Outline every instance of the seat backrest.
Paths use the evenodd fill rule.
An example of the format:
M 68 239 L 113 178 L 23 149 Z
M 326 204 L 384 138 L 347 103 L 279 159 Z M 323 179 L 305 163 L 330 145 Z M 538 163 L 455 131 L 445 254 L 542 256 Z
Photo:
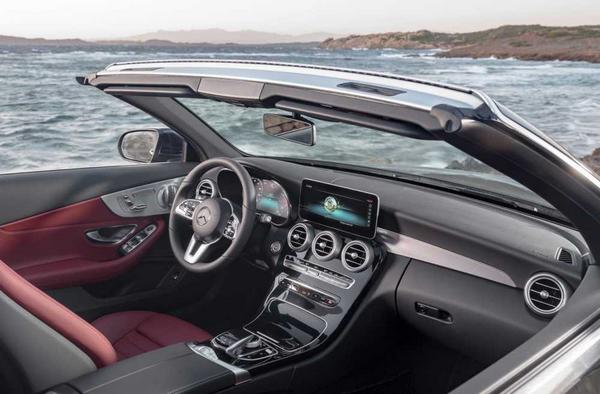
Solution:
M 10 360 L 16 363 L 25 376 L 27 383 L 33 391 L 38 391 L 73 378 L 82 374 L 113 363 L 117 361 L 117 355 L 113 347 L 106 337 L 90 324 L 26 280 L 0 260 L 0 343 L 2 350 L 9 353 Z

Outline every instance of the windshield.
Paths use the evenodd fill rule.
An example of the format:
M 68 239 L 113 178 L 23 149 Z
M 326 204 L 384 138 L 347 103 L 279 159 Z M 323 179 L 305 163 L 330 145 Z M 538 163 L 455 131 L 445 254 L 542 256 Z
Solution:
M 194 113 L 237 149 L 248 155 L 257 156 L 310 160 L 364 167 L 435 180 L 469 189 L 528 202 L 553 209 L 551 205 L 529 190 L 515 181 L 499 173 L 448 144 L 442 141 L 417 140 L 390 133 L 342 123 L 331 122 L 307 118 L 316 124 L 317 134 L 317 143 L 313 146 L 306 146 L 270 136 L 263 131 L 262 119 L 264 113 L 280 113 L 288 116 L 289 113 L 273 109 L 249 108 L 206 99 L 179 99 L 179 101 Z

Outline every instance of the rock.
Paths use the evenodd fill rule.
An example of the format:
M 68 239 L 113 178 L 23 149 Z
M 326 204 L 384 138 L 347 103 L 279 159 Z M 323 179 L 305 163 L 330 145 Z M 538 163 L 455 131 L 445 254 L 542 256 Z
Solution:
M 534 25 L 508 25 L 493 29 L 468 33 L 441 33 L 424 30 L 413 32 L 392 32 L 379 34 L 359 35 L 353 35 L 336 39 L 329 39 L 322 42 L 320 46 L 327 49 L 351 49 L 356 48 L 379 49 L 387 48 L 402 49 L 430 49 L 437 48 L 445 50 L 434 55 L 440 57 L 465 57 L 480 58 L 484 57 L 511 58 L 526 60 L 560 60 L 583 61 L 600 63 L 600 25 L 592 26 L 557 27 Z
M 460 170 L 477 172 L 484 173 L 498 173 L 497 171 L 475 159 L 469 157 L 461 161 L 455 159 L 447 165 L 446 169 Z M 600 148 L 596 148 L 591 154 L 585 156 L 580 159 L 585 165 L 598 175 L 600 175 Z
M 476 172 L 483 173 L 498 173 L 494 169 L 471 157 L 468 157 L 461 161 L 455 159 L 447 165 L 446 169 L 460 170 Z
M 591 154 L 585 156 L 580 159 L 586 166 L 596 173 L 600 175 L 600 148 L 596 148 Z

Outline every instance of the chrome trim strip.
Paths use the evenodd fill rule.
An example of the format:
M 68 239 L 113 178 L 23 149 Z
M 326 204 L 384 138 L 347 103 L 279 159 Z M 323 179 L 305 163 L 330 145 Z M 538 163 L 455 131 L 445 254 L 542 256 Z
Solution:
M 233 373 L 235 377 L 235 383 L 236 385 L 247 381 L 251 379 L 250 373 L 246 370 L 230 364 L 223 361 L 219 359 L 216 353 L 213 349 L 208 346 L 201 345 L 197 345 L 193 343 L 187 343 L 188 348 L 192 351 L 200 356 L 217 364 L 227 369 Z
M 516 288 L 517 286 L 510 276 L 503 271 L 497 268 L 451 251 L 416 239 L 411 237 L 390 231 L 379 227 L 377 230 L 378 235 L 377 240 L 382 243 L 390 253 L 401 256 L 409 257 L 442 267 L 461 272 L 485 279 L 508 286 Z

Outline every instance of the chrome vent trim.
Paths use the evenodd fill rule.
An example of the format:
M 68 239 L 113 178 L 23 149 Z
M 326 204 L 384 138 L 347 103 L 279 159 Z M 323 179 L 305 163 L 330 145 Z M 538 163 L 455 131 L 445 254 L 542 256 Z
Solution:
M 304 223 L 298 223 L 292 227 L 288 233 L 287 239 L 289 247 L 293 250 L 299 252 L 307 250 L 310 246 L 314 236 L 314 231 L 311 225 Z
M 557 313 L 566 303 L 570 294 L 569 289 L 565 282 L 556 275 L 548 273 L 538 273 L 530 278 L 527 282 L 524 289 L 524 295 L 526 303 L 531 310 L 536 313 L 543 316 L 551 316 Z
M 374 259 L 374 252 L 372 247 L 363 241 L 355 240 L 348 243 L 343 249 L 341 255 L 341 260 L 344 267 L 351 272 L 358 272 L 363 271 L 371 265 Z
M 216 197 L 217 193 L 217 188 L 214 182 L 208 179 L 204 179 L 199 182 L 196 189 L 196 199 L 202 199 L 212 198 Z
M 556 260 L 562 263 L 569 264 L 571 265 L 575 263 L 574 257 L 572 252 L 568 250 L 561 247 L 557 249 L 556 256 Z
M 312 245 L 312 252 L 314 256 L 318 259 L 323 261 L 332 259 L 339 255 L 341 250 L 342 242 L 339 236 L 334 233 L 330 231 L 324 231 L 317 234 L 313 240 Z

